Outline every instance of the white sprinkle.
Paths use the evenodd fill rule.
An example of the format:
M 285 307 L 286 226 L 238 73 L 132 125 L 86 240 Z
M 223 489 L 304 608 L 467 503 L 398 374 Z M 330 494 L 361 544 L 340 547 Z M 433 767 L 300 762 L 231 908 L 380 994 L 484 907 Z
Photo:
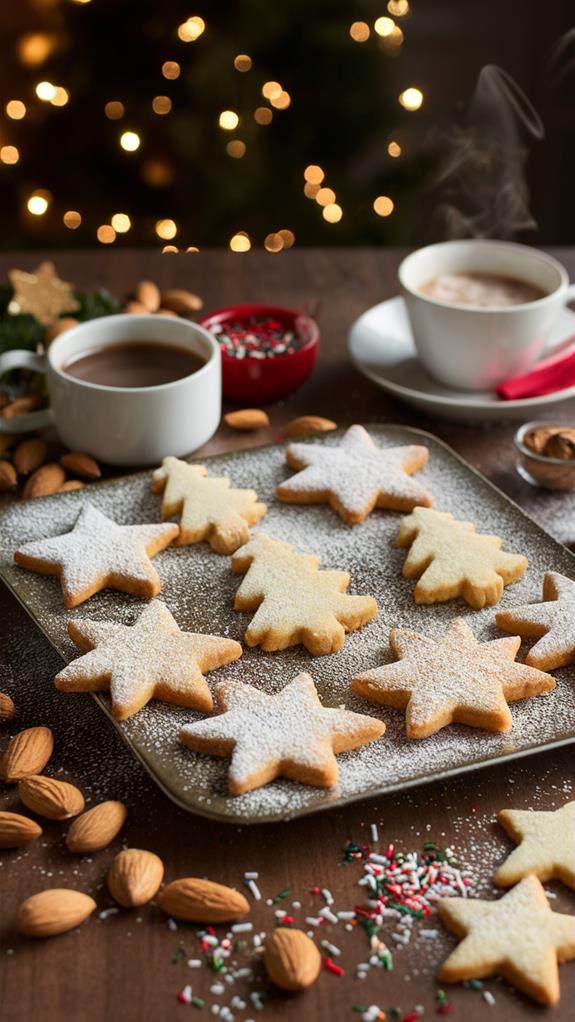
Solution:
M 250 999 L 257 1010 L 262 1010 L 264 1005 L 262 998 L 261 992 L 257 991 L 250 992 Z
M 297 909 L 301 908 L 301 902 L 297 901 L 293 901 L 292 903 L 292 907 L 295 909 Z
M 328 920 L 333 923 L 338 923 L 338 918 L 331 910 L 327 905 L 319 911 L 318 915 Z
M 355 912 L 351 911 L 339 911 L 337 914 L 338 918 L 343 921 L 349 921 L 355 918 Z
M 251 932 L 253 928 L 253 923 L 248 922 L 241 923 L 235 924 L 231 927 L 231 932 L 235 934 Z
M 551 891 L 545 890 L 545 893 L 548 899 L 556 899 L 557 895 L 553 892 Z
M 246 1002 L 242 1000 L 239 996 L 235 995 L 232 999 L 230 1003 L 231 1007 L 240 1010 L 244 1010 L 246 1007 Z
M 116 914 L 119 912 L 119 908 L 115 907 L 111 907 L 104 910 L 99 913 L 99 918 L 103 920 L 107 919 L 108 917 Z
M 305 922 L 310 926 L 314 927 L 318 927 L 321 923 L 321 918 L 315 917 L 305 917 Z
M 189 959 L 187 962 L 188 967 L 193 968 L 200 968 L 202 965 L 202 961 L 199 959 Z
M 246 881 L 246 885 L 250 891 L 255 900 L 257 901 L 261 900 L 261 893 L 257 885 L 254 880 L 250 878 Z
M 210 988 L 211 994 L 218 995 L 224 993 L 225 989 L 224 985 L 220 982 L 213 984 Z
M 386 856 L 374 853 L 371 853 L 369 857 L 370 861 L 379 864 L 387 864 L 387 860 Z
M 287 914 L 288 913 L 284 910 L 279 909 L 275 911 L 275 915 L 277 919 L 283 919 Z
M 192 985 L 186 985 L 183 989 L 180 994 L 180 1000 L 187 1004 L 190 1004 L 192 1000 Z
M 495 1005 L 496 1000 L 493 994 L 488 990 L 483 990 L 482 995 L 486 1003 L 491 1007 Z
M 247 880 L 255 880 L 259 879 L 259 873 L 256 871 L 248 871 L 244 873 L 244 879 Z
M 373 843 L 378 843 L 379 840 L 378 829 L 377 825 L 373 822 L 370 829 L 371 831 L 371 838 Z
M 330 890 L 326 888 L 321 890 L 321 893 L 326 902 L 328 906 L 332 905 L 334 901 L 332 894 Z
M 253 941 L 254 947 L 258 948 L 262 945 L 262 940 L 260 936 L 256 934 L 255 936 L 254 934 Z
M 324 949 L 328 951 L 330 955 L 337 957 L 337 956 L 341 955 L 341 949 L 335 945 L 326 940 L 322 940 L 321 945 Z
M 438 929 L 422 929 L 418 932 L 420 936 L 426 938 L 436 938 L 438 934 Z
M 172 918 L 168 918 L 167 923 L 169 930 L 173 932 L 177 930 L 177 925 L 176 921 Z
M 203 941 L 210 946 L 213 947 L 218 946 L 219 942 L 218 938 L 209 934 L 205 934 L 202 938 Z

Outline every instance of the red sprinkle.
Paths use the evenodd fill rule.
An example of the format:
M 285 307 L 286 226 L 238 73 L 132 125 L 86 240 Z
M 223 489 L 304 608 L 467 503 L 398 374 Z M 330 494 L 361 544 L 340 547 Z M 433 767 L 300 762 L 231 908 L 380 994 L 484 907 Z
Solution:
M 345 971 L 342 967 L 338 965 L 330 958 L 326 957 L 323 962 L 324 968 L 328 971 L 332 973 L 341 977 L 345 975 Z
M 407 1014 L 403 1017 L 403 1022 L 416 1022 L 416 1020 L 420 1018 L 419 1012 L 415 1011 Z
M 449 1013 L 453 1010 L 453 1006 L 451 1002 L 442 1002 L 437 1008 L 437 1013 L 441 1014 L 445 1014 Z

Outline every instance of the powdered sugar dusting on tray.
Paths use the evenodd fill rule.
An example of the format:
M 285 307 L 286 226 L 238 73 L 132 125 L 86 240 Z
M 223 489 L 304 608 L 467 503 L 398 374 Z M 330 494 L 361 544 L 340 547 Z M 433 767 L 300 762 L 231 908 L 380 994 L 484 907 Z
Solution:
M 177 740 L 180 727 L 202 715 L 155 702 L 118 727 L 166 791 L 185 807 L 216 817 L 252 821 L 292 816 L 426 780 L 447 771 L 459 770 L 549 744 L 575 738 L 575 684 L 572 668 L 554 672 L 558 685 L 551 694 L 512 705 L 513 731 L 499 736 L 454 725 L 419 743 L 405 738 L 403 712 L 370 704 L 350 691 L 350 680 L 354 675 L 392 659 L 388 643 L 390 627 L 398 624 L 438 637 L 456 614 L 464 617 L 481 640 L 504 635 L 495 625 L 495 607 L 475 612 L 460 600 L 433 606 L 416 606 L 412 596 L 413 584 L 400 574 L 406 553 L 393 545 L 401 514 L 375 510 L 363 524 L 350 528 L 327 507 L 280 504 L 273 499 L 277 484 L 291 475 L 280 446 L 204 459 L 211 472 L 229 474 L 235 486 L 254 488 L 269 507 L 264 531 L 274 538 L 292 543 L 296 551 L 319 554 L 322 568 L 346 570 L 352 575 L 348 592 L 375 596 L 379 615 L 365 627 L 348 635 L 340 652 L 314 659 L 300 646 L 275 654 L 245 647 L 242 659 L 209 675 L 210 687 L 224 678 L 238 679 L 275 693 L 303 669 L 312 675 L 324 704 L 370 714 L 386 721 L 387 734 L 372 744 L 338 757 L 340 780 L 337 788 L 328 792 L 284 780 L 233 799 L 226 794 L 227 761 L 187 751 Z M 417 475 L 433 498 L 435 507 L 476 523 L 481 531 L 500 535 L 505 550 L 527 554 L 530 564 L 523 578 L 505 589 L 498 609 L 539 601 L 544 571 L 551 569 L 573 577 L 575 558 L 432 437 L 404 427 L 369 426 L 378 445 L 424 443 L 429 447 L 430 461 Z M 22 543 L 71 529 L 86 496 L 83 490 L 10 507 L 0 519 L 0 572 L 68 662 L 77 653 L 65 630 L 70 616 L 113 619 L 130 625 L 140 614 L 144 602 L 112 591 L 102 592 L 71 613 L 64 610 L 57 580 L 26 572 L 12 563 L 13 551 Z M 233 612 L 233 598 L 242 578 L 231 574 L 229 559 L 216 554 L 204 543 L 190 547 L 168 548 L 153 559 L 163 583 L 162 597 L 182 629 L 225 636 L 241 641 L 251 615 Z M 160 499 L 150 492 L 150 472 L 89 487 L 90 502 L 120 524 L 160 521 Z M 328 446 L 341 440 L 336 432 L 322 441 Z

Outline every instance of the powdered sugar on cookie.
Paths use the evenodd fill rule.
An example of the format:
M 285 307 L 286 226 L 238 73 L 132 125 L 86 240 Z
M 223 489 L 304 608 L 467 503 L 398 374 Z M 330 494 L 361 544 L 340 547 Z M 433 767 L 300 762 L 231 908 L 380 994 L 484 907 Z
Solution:
M 534 873 L 543 883 L 556 878 L 575 890 L 575 800 L 554 811 L 532 811 L 505 809 L 499 812 L 498 820 L 508 834 L 518 843 L 518 847 L 512 852 L 498 869 L 495 875 L 495 882 L 501 886 L 511 886 L 527 875 Z
M 543 603 L 510 608 L 497 614 L 496 619 L 498 626 L 507 631 L 512 631 L 524 637 L 538 639 L 526 658 L 526 663 L 544 670 L 550 670 L 569 665 L 575 662 L 575 582 L 560 573 L 545 572 L 543 587 Z
M 404 511 L 408 511 L 418 505 L 430 506 L 432 502 L 427 490 L 410 476 L 428 461 L 427 447 L 417 445 L 377 448 L 367 431 L 361 425 L 353 425 L 346 432 L 339 445 L 292 443 L 286 449 L 286 459 L 291 468 L 304 470 L 277 487 L 278 500 L 290 503 L 328 503 L 349 524 L 361 523 L 375 507 Z

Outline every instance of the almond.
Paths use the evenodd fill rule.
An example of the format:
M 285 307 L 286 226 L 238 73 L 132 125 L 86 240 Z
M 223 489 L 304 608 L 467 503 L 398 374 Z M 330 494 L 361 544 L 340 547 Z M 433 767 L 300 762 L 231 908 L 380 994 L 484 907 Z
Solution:
M 42 829 L 34 820 L 16 813 L 5 811 L 0 811 L 0 848 L 13 848 L 18 847 L 38 838 L 42 833 Z
M 14 466 L 9 462 L 4 460 L 0 460 L 0 492 L 6 492 L 16 487 L 17 483 L 17 474 Z
M 305 415 L 294 419 L 289 422 L 286 428 L 286 433 L 289 438 L 294 439 L 309 435 L 317 434 L 331 431 L 337 428 L 337 424 L 331 420 L 319 416 L 309 415 Z
M 202 309 L 203 305 L 202 299 L 192 292 L 182 289 L 174 288 L 161 292 L 161 308 L 172 311 L 181 316 L 188 316 Z
M 98 464 L 94 458 L 87 454 L 82 452 L 69 452 L 60 457 L 60 463 L 67 471 L 85 479 L 96 479 L 101 477 L 101 470 Z
M 123 311 L 125 314 L 129 314 L 144 315 L 149 314 L 147 307 L 140 302 L 135 300 L 130 300 L 124 305 Z
M 228 426 L 234 429 L 248 431 L 263 428 L 269 425 L 269 418 L 265 411 L 258 409 L 243 409 L 229 413 L 224 416 L 224 420 Z
M 60 493 L 66 492 L 73 491 L 85 488 L 86 484 L 82 480 L 71 479 L 64 482 L 57 492 Z
M 13 719 L 16 715 L 16 708 L 12 699 L 4 693 L 0 693 L 0 723 Z
M 89 896 L 76 890 L 55 888 L 43 891 L 28 898 L 21 905 L 17 914 L 16 927 L 19 932 L 27 936 L 36 937 L 44 937 L 58 935 L 76 927 L 85 921 L 96 908 L 96 902 Z
M 158 891 L 164 875 L 164 866 L 162 860 L 155 854 L 147 850 L 133 849 L 125 849 L 118 854 L 114 860 L 107 876 L 107 886 L 112 897 L 122 906 L 128 908 L 143 905 L 152 899 Z
M 11 739 L 0 761 L 0 778 L 8 783 L 14 783 L 27 776 L 40 773 L 46 765 L 52 754 L 53 748 L 53 735 L 49 727 L 39 726 L 21 731 Z
M 74 820 L 67 833 L 66 842 L 69 851 L 82 854 L 101 850 L 109 845 L 119 832 L 125 821 L 127 814 L 126 806 L 121 801 L 106 801 L 97 805 Z
M 162 910 L 171 916 L 185 921 L 201 923 L 213 923 L 231 921 L 247 914 L 251 910 L 245 896 L 236 890 L 220 884 L 197 878 L 182 878 L 171 883 L 164 888 L 157 897 L 157 901 Z
M 46 496 L 56 493 L 65 481 L 65 473 L 63 468 L 56 463 L 47 463 L 32 473 L 29 477 L 22 491 L 22 499 L 25 500 Z
M 33 812 L 49 819 L 62 820 L 75 816 L 82 812 L 85 806 L 84 798 L 81 791 L 72 784 L 41 775 L 31 775 L 22 779 L 19 783 L 19 796 L 24 805 Z
M 279 926 L 267 940 L 263 957 L 264 966 L 273 982 L 282 989 L 290 991 L 304 990 L 317 980 L 321 967 L 321 955 L 316 945 L 303 931 Z
M 5 405 L 1 412 L 2 416 L 7 419 L 11 419 L 23 414 L 27 413 L 38 408 L 42 403 L 41 398 L 37 395 L 29 395 L 17 399 L 9 404 Z
M 60 319 L 46 330 L 45 338 L 46 344 L 49 346 L 55 338 L 64 332 L 78 325 L 79 321 L 77 319 L 70 317 L 65 317 Z
M 35 437 L 30 439 L 22 441 L 15 449 L 12 456 L 15 467 L 19 475 L 27 475 L 37 469 L 45 462 L 47 454 L 47 444 L 40 437 Z
M 135 298 L 148 312 L 153 313 L 157 311 L 160 307 L 160 291 L 158 287 L 153 281 L 147 280 L 140 281 L 135 290 Z

